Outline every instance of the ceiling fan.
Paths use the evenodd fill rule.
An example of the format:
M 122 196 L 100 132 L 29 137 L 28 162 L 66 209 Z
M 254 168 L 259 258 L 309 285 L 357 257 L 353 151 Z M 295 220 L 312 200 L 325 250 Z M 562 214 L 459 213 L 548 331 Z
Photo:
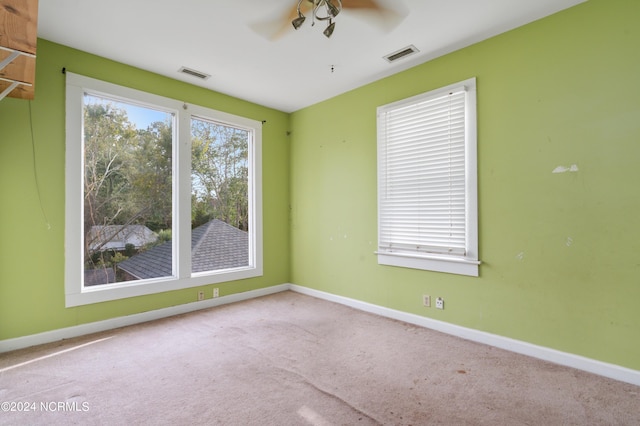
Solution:
M 343 9 L 357 10 L 370 12 L 371 16 L 377 18 L 377 22 L 389 28 L 395 27 L 401 21 L 405 14 L 400 11 L 400 7 L 390 9 L 381 5 L 379 1 L 373 0 L 295 0 L 294 4 L 286 15 L 274 21 L 260 23 L 252 26 L 255 30 L 271 39 L 277 39 L 290 29 L 299 29 L 309 17 L 312 27 L 317 22 L 326 22 L 326 27 L 322 33 L 328 38 L 333 34 L 336 22 L 334 20 Z

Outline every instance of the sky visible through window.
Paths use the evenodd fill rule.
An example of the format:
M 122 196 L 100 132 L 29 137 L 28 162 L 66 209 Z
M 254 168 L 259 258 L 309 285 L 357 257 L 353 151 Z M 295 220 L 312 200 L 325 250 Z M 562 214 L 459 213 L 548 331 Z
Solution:
M 146 129 L 151 123 L 159 121 L 163 123 L 167 115 L 167 113 L 148 108 L 141 107 L 130 105 L 122 104 L 122 106 L 126 111 L 130 121 L 135 124 L 137 129 Z
M 95 96 L 87 95 L 85 100 L 85 104 L 106 103 L 111 103 L 116 107 L 125 111 L 129 120 L 137 129 L 142 130 L 147 129 L 149 125 L 155 122 L 163 122 L 167 117 L 167 112 L 161 111 L 154 109 L 116 101 Z

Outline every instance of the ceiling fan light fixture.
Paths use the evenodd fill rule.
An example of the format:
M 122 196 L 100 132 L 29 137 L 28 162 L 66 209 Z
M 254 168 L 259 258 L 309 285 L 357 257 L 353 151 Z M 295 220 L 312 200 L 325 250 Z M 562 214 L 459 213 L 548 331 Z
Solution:
M 312 27 L 315 23 L 315 21 L 328 21 L 328 24 L 323 33 L 327 38 L 331 37 L 335 28 L 335 24 L 332 20 L 342 11 L 342 0 L 306 0 L 313 5 L 311 13 L 312 17 Z M 297 9 L 298 17 L 293 19 L 291 23 L 295 30 L 297 30 L 302 26 L 306 19 L 301 10 L 301 5 L 304 0 L 298 0 Z M 326 14 L 323 16 L 319 15 L 319 9 Z
M 329 16 L 334 17 L 335 17 L 340 13 L 341 9 L 341 3 L 342 2 L 338 1 L 338 7 L 335 6 L 330 0 L 326 0 L 326 4 L 328 13 Z
M 303 14 L 298 14 L 300 15 L 296 18 L 292 20 L 292 24 L 295 30 L 298 30 L 302 24 L 303 24 L 306 19 Z
M 334 31 L 335 27 L 335 22 L 332 22 L 330 19 L 329 24 L 325 30 L 324 29 L 323 33 L 327 38 L 330 38 Z

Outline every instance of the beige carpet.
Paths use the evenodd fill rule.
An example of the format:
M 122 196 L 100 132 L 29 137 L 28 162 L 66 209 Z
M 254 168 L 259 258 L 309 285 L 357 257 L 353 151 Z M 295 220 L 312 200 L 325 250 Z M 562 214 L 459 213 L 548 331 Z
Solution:
M 0 355 L 0 400 L 2 407 L 0 414 L 1 425 L 149 425 L 438 425 L 640 425 L 640 388 L 467 341 L 289 291 L 261 298 L 89 336 Z

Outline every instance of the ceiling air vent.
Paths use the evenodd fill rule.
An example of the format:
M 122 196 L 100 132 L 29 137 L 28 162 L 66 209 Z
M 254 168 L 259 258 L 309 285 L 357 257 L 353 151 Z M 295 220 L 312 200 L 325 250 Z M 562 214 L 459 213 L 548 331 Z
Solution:
M 198 78 L 204 80 L 206 80 L 211 77 L 211 75 L 195 70 L 185 67 L 180 67 L 179 72 Z
M 391 63 L 409 55 L 419 52 L 419 51 L 415 46 L 411 45 L 397 51 L 384 56 L 384 59 Z

